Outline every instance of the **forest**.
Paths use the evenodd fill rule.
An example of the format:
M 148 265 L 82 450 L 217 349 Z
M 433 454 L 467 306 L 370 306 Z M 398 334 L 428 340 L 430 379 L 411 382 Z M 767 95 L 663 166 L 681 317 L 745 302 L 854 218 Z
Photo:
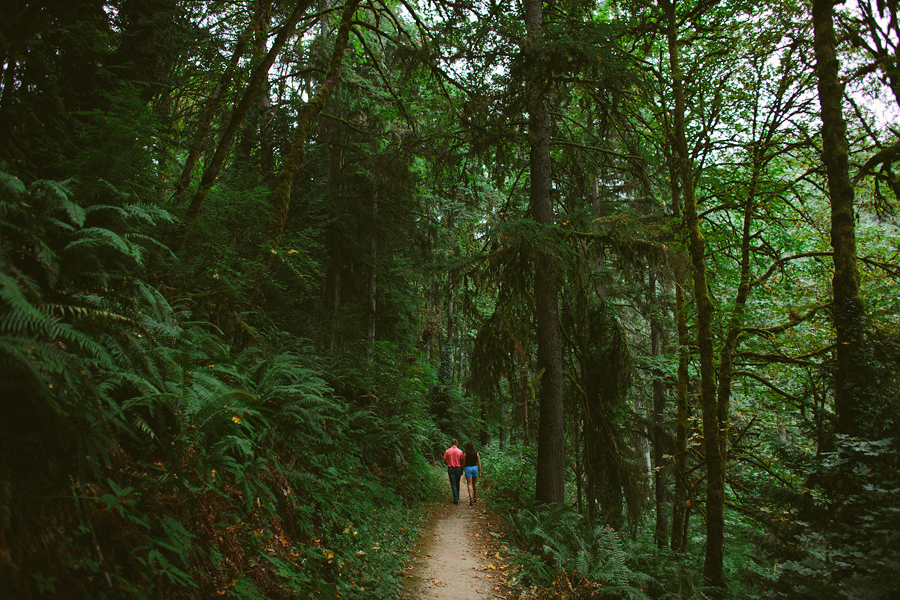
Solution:
M 489 471 L 483 498 L 504 523 L 512 587 L 532 599 L 892 599 L 900 589 L 900 226 L 900 1 L 886 0 L 5 0 L 0 9 L 0 438 L 0 599 L 400 598 L 403 568 L 430 503 L 447 502 L 446 476 L 436 492 L 435 471 L 451 438 L 475 442 Z

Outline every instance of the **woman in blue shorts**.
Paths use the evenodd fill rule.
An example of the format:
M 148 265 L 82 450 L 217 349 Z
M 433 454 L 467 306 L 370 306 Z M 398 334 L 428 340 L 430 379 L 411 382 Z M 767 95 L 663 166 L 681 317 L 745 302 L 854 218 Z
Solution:
M 470 506 L 477 501 L 477 479 L 481 471 L 480 455 L 475 450 L 473 443 L 469 442 L 466 447 L 465 452 L 464 473 L 466 478 L 469 497 L 469 504 Z

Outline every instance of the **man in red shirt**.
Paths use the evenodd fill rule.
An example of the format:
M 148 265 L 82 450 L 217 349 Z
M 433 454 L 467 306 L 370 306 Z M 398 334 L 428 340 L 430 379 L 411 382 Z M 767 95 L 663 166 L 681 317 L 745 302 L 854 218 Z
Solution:
M 458 504 L 459 500 L 459 489 L 462 472 L 462 462 L 464 459 L 464 452 L 457 447 L 459 441 L 453 438 L 451 446 L 445 452 L 443 460 L 447 467 L 448 476 L 453 496 L 453 504 Z

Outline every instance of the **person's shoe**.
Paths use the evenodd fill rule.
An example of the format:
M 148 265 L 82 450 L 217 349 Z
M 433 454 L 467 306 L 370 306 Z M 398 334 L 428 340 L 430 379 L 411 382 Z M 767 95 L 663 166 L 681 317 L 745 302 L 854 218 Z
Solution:
M 458 503 L 458 500 L 454 500 L 453 503 L 454 505 L 458 505 L 459 501 Z
M 472 498 L 470 498 L 469 501 L 469 506 L 472 506 L 473 504 L 474 503 Z

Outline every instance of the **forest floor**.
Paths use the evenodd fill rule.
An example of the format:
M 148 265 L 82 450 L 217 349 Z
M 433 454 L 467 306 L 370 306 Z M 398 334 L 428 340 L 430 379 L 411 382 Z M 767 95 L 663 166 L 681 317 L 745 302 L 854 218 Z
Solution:
M 507 584 L 508 565 L 502 553 L 501 525 L 498 518 L 490 513 L 480 501 L 471 507 L 463 487 L 459 505 L 452 505 L 448 483 L 446 498 L 432 508 L 428 526 L 420 533 L 419 542 L 412 554 L 405 574 L 407 578 L 403 600 L 466 600 L 487 599 L 508 600 L 517 598 L 516 594 Z

